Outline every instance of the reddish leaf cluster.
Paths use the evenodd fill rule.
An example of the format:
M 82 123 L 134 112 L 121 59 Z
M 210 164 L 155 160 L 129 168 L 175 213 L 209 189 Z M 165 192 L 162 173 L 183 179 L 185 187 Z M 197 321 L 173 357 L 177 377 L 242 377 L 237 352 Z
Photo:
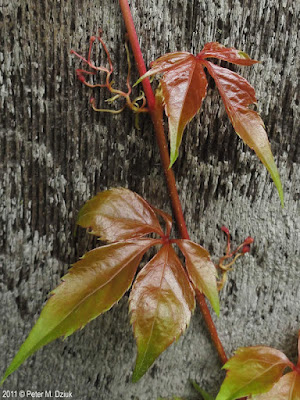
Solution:
M 256 103 L 255 90 L 243 77 L 228 69 L 218 66 L 207 59 L 215 58 L 239 65 L 249 66 L 259 62 L 251 59 L 246 53 L 232 48 L 227 48 L 216 42 L 206 44 L 201 52 L 196 56 L 187 52 L 178 52 L 166 54 L 152 63 L 150 70 L 139 79 L 137 83 L 147 77 L 157 74 L 164 74 L 160 82 L 163 102 L 169 123 L 170 153 L 171 165 L 176 161 L 184 130 L 187 124 L 196 114 L 199 110 L 207 92 L 207 79 L 204 70 L 204 66 L 214 80 L 224 103 L 228 115 L 236 132 L 256 153 L 269 172 L 278 190 L 280 198 L 283 205 L 283 193 L 279 175 L 273 157 L 263 122 L 258 113 L 248 107 Z
M 224 256 L 220 258 L 219 262 L 216 266 L 221 273 L 221 278 L 218 284 L 218 288 L 220 291 L 223 287 L 227 279 L 227 274 L 232 268 L 234 264 L 239 257 L 243 256 L 250 251 L 250 247 L 254 240 L 251 236 L 248 237 L 234 250 L 231 249 L 231 244 L 230 233 L 228 228 L 222 225 L 221 230 L 227 235 L 227 241 L 226 252 Z
M 228 370 L 227 374 L 216 400 L 233 400 L 241 398 L 243 396 L 252 396 L 256 400 L 300 400 L 300 333 L 299 331 L 298 348 L 298 363 L 296 367 L 281 351 L 268 347 L 259 346 L 238 349 L 236 353 L 226 364 L 224 368 Z M 287 367 L 293 370 L 284 375 L 282 374 Z
M 89 232 L 108 244 L 88 252 L 76 263 L 63 278 L 63 283 L 53 291 L 37 322 L 7 370 L 2 381 L 15 370 L 32 354 L 46 344 L 61 336 L 66 337 L 112 307 L 131 286 L 141 259 L 147 250 L 153 246 L 162 246 L 158 252 L 137 275 L 130 296 L 130 310 L 134 333 L 137 342 L 138 354 L 133 380 L 137 382 L 161 353 L 184 332 L 190 320 L 191 314 L 195 306 L 195 291 L 203 292 L 208 298 L 217 314 L 219 313 L 219 304 L 215 266 L 210 260 L 208 252 L 199 245 L 189 240 L 171 240 L 170 235 L 172 224 L 171 217 L 162 211 L 152 207 L 138 195 L 126 189 L 117 188 L 100 193 L 86 203 L 80 211 L 77 222 L 81 226 L 89 229 Z M 186 270 L 171 245 L 176 243 L 186 258 Z M 159 217 L 165 222 L 165 230 L 160 226 Z M 144 237 L 149 234 L 156 234 L 159 238 Z

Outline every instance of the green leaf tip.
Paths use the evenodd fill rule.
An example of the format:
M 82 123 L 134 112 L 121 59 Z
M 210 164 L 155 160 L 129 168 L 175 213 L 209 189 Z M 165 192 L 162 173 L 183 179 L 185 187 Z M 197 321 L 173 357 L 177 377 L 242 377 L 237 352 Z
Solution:
M 269 173 L 277 189 L 282 208 L 284 208 L 284 194 L 282 185 L 279 173 L 272 154 L 271 153 L 266 156 L 257 154 L 265 166 Z
M 144 374 L 139 374 L 135 371 L 137 370 L 135 369 L 132 376 L 132 381 L 133 383 L 137 383 L 141 378 L 143 375 Z
M 1 387 L 8 376 L 6 373 L 5 374 L 1 380 L 0 383 L 0 385 Z
M 215 298 L 217 299 L 211 299 L 211 304 L 218 318 L 220 315 L 220 306 L 219 297 Z
M 20 367 L 23 362 L 28 358 L 38 349 L 44 345 L 42 344 L 39 346 L 38 344 L 34 346 L 33 342 L 32 335 L 29 335 L 26 341 L 23 343 L 18 352 L 6 370 L 4 375 L 0 383 L 0 387 L 8 377 L 9 376 Z
M 282 208 L 284 208 L 284 194 L 280 178 L 279 174 L 276 167 L 276 174 L 274 174 L 270 171 L 271 176 L 275 185 L 277 189 L 281 204 Z
M 138 80 L 134 83 L 132 87 L 135 87 L 143 81 L 143 80 L 151 75 L 150 71 L 147 71 L 144 75 L 140 76 Z
M 94 249 L 89 252 L 75 264 L 63 278 L 63 282 L 56 289 L 51 292 L 51 296 L 43 309 L 39 318 L 8 368 L 2 382 L 13 372 L 30 356 L 39 349 L 57 338 L 70 336 L 74 332 L 81 328 L 101 314 L 109 310 L 114 304 L 118 302 L 131 285 L 138 266 L 143 255 L 147 250 L 154 243 L 152 239 L 141 239 L 123 242 L 119 242 Z
M 238 51 L 238 54 L 241 58 L 246 59 L 250 59 L 250 56 L 246 53 L 242 51 Z
M 147 371 L 150 366 L 148 368 L 143 371 L 140 369 L 135 368 L 133 372 L 132 379 L 132 383 L 137 383 L 144 375 Z
M 142 378 L 152 365 L 158 356 L 160 354 L 155 354 L 155 352 L 151 353 L 153 354 L 146 354 L 146 356 L 143 354 L 138 354 L 134 371 L 133 370 L 132 381 L 134 383 L 136 383 Z
M 196 391 L 199 392 L 204 400 L 215 400 L 215 398 L 213 397 L 208 393 L 201 388 L 195 381 L 191 381 L 192 384 Z
M 135 87 L 143 80 L 141 76 L 133 85 L 132 87 Z
M 138 355 L 135 367 L 132 376 L 132 381 L 133 383 L 137 383 L 145 374 L 151 366 L 155 360 L 156 357 L 148 357 L 142 358 L 144 357 L 139 357 L 139 353 Z
M 277 188 L 281 204 L 282 208 L 284 208 L 284 196 L 282 187 L 280 179 L 279 178 L 279 183 L 277 186 L 275 182 L 275 184 Z
M 177 149 L 172 151 L 171 150 L 170 157 L 170 163 L 168 169 L 172 168 L 172 167 L 176 161 L 178 157 L 179 154 Z

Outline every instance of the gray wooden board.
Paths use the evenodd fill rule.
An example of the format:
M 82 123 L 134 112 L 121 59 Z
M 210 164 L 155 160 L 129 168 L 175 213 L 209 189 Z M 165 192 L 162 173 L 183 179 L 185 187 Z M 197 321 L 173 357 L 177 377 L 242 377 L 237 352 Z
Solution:
M 125 31 L 117 1 L 66 0 L 62 1 L 0 0 L 1 177 L 0 181 L 1 257 L 0 281 L 1 293 L 1 375 L 25 339 L 47 298 L 47 293 L 56 286 L 70 264 L 96 243 L 81 230 L 74 236 L 76 216 L 81 205 L 98 191 L 117 186 L 127 187 L 139 193 L 155 206 L 171 212 L 151 122 L 146 114 L 140 118 L 140 130 L 134 129 L 134 117 L 128 110 L 117 116 L 94 113 L 89 106 L 91 91 L 79 83 L 74 72 L 81 64 L 70 52 L 71 47 L 86 55 L 89 37 L 101 26 L 115 66 L 114 80 L 124 86 L 126 73 L 124 42 Z M 292 360 L 296 359 L 297 336 L 299 328 L 299 271 L 299 138 L 298 134 L 299 110 L 298 86 L 299 64 L 297 49 L 299 42 L 299 2 L 292 0 L 208 0 L 131 0 L 131 6 L 140 42 L 147 64 L 166 52 L 184 50 L 197 53 L 206 42 L 217 41 L 243 50 L 262 63 L 252 67 L 232 67 L 256 87 L 258 107 L 266 126 L 285 191 L 285 209 L 281 209 L 277 193 L 266 171 L 253 153 L 234 133 L 211 79 L 208 94 L 200 113 L 187 127 L 178 161 L 174 168 L 185 215 L 192 239 L 204 245 L 216 260 L 224 252 L 225 239 L 220 230 L 222 224 L 229 227 L 236 245 L 250 234 L 256 239 L 251 253 L 237 263 L 221 296 L 221 317 L 214 319 L 228 355 L 240 346 L 263 344 L 282 349 Z M 130 382 L 137 352 L 128 318 L 128 294 L 110 311 L 64 341 L 58 340 L 37 353 L 6 381 L 1 389 L 18 390 L 51 390 L 72 391 L 75 400 L 101 399 L 110 400 L 128 399 L 153 400 L 160 396 L 182 395 L 187 399 L 197 398 L 188 380 L 194 379 L 207 390 L 215 393 L 224 376 L 198 309 L 186 333 L 162 355 L 141 381 L 136 384 Z M 103 107 L 107 92 L 93 93 Z M 106 62 L 102 54 L 96 53 L 97 61 Z M 134 69 L 132 81 L 138 77 Z

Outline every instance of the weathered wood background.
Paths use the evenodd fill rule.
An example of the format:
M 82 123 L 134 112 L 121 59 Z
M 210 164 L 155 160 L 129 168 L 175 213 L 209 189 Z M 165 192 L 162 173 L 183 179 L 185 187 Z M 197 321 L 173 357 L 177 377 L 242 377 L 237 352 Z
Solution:
M 124 43 L 125 32 L 117 0 L 52 0 L 0 0 L 1 177 L 0 181 L 1 257 L 0 283 L 1 291 L 1 375 L 13 357 L 37 318 L 50 290 L 56 286 L 70 264 L 95 244 L 82 230 L 74 237 L 76 215 L 83 203 L 99 191 L 110 187 L 125 186 L 144 196 L 149 202 L 171 212 L 152 127 L 147 115 L 140 119 L 140 132 L 134 128 L 134 117 L 128 110 L 118 116 L 94 113 L 89 106 L 90 91 L 76 80 L 75 69 L 81 62 L 69 54 L 71 48 L 87 53 L 89 37 L 101 26 L 116 68 L 115 81 L 123 83 L 126 70 Z M 299 120 L 299 98 L 297 92 L 299 33 L 299 2 L 292 0 L 206 0 L 131 0 L 133 14 L 144 55 L 148 63 L 166 52 L 184 50 L 197 53 L 206 42 L 215 41 L 242 49 L 263 63 L 252 67 L 235 68 L 255 86 L 259 102 L 258 107 L 265 122 L 285 191 L 285 209 L 281 209 L 277 193 L 266 171 L 254 155 L 234 133 L 212 81 L 201 111 L 187 129 L 175 171 L 186 218 L 192 238 L 207 247 L 215 259 L 224 251 L 225 242 L 219 227 L 224 224 L 230 228 L 234 242 L 238 244 L 248 235 L 256 237 L 253 252 L 238 263 L 221 295 L 222 310 L 220 319 L 214 318 L 228 355 L 240 346 L 263 344 L 280 348 L 295 360 L 299 319 L 300 282 L 299 255 L 299 153 L 299 138 L 297 128 Z M 72 391 L 74 399 L 129 400 L 154 400 L 159 396 L 181 395 L 188 399 L 196 398 L 188 379 L 194 379 L 214 394 L 224 376 L 200 314 L 197 310 L 185 335 L 162 355 L 149 373 L 137 384 L 130 383 L 136 352 L 128 315 L 128 295 L 113 309 L 64 341 L 59 340 L 40 351 L 5 382 L 3 389 L 53 390 Z M 101 105 L 107 94 L 103 90 L 98 97 Z

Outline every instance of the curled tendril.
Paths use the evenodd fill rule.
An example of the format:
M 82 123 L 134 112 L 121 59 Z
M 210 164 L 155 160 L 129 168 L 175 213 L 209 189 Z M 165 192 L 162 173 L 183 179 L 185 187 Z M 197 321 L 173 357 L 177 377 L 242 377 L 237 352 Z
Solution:
M 102 30 L 99 30 L 98 36 L 91 36 L 90 39 L 89 49 L 87 58 L 85 58 L 72 49 L 70 54 L 73 54 L 85 63 L 93 71 L 89 71 L 84 69 L 76 69 L 77 79 L 89 88 L 107 88 L 113 96 L 106 100 L 107 103 L 111 104 L 118 99 L 123 98 L 127 101 L 121 109 L 117 110 L 105 109 L 97 108 L 95 98 L 90 98 L 90 103 L 93 109 L 98 112 L 106 112 L 114 114 L 118 114 L 128 107 L 136 114 L 148 112 L 146 105 L 146 98 L 144 92 L 142 92 L 133 100 L 129 99 L 132 92 L 132 88 L 130 83 L 131 69 L 131 64 L 129 51 L 126 38 L 125 47 L 127 58 L 128 70 L 126 82 L 127 90 L 126 92 L 114 88 L 113 86 L 114 82 L 111 77 L 114 70 L 111 58 L 108 50 L 102 38 Z M 102 66 L 96 66 L 91 60 L 93 46 L 96 41 L 98 41 L 102 47 L 107 57 L 108 65 L 109 68 Z M 92 84 L 87 81 L 87 77 L 91 75 L 95 76 L 102 72 L 106 74 L 105 83 Z M 136 124 L 138 126 L 137 121 Z
M 224 286 L 226 282 L 227 278 L 227 274 L 232 268 L 234 264 L 239 257 L 244 255 L 250 251 L 250 246 L 255 240 L 250 236 L 245 239 L 243 243 L 238 246 L 234 251 L 231 251 L 231 247 L 230 234 L 229 229 L 222 225 L 221 230 L 227 235 L 227 242 L 225 255 L 219 259 L 219 261 L 216 267 L 221 273 L 221 278 L 218 282 L 218 290 L 220 291 Z

